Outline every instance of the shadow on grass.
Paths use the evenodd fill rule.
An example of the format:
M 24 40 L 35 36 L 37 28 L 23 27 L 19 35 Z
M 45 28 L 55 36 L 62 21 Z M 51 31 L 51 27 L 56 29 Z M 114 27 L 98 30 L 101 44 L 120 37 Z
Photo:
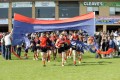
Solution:
M 82 66 L 89 65 L 103 65 L 112 64 L 112 62 L 103 61 L 100 61 L 96 62 L 82 62 Z
M 100 62 L 83 62 L 80 64 L 75 65 L 77 66 L 81 66 L 94 65 L 105 65 L 112 64 L 112 62 L 102 61 L 98 61 Z M 66 63 L 65 66 L 76 66 L 72 63 Z M 52 65 L 55 66 L 60 66 L 62 65 L 54 64 Z
M 114 56 L 113 59 L 119 58 L 120 60 L 120 56 Z

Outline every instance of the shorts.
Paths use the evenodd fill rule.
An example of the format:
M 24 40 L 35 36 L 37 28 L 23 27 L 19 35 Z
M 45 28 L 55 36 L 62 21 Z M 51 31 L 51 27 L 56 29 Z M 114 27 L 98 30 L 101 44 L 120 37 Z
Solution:
M 40 50 L 40 46 L 36 46 L 37 50 Z
M 46 53 L 47 51 L 47 47 L 42 47 L 40 48 L 41 52 L 42 52 Z
M 0 53 L 1 51 L 1 44 L 0 46 Z
M 66 44 L 64 44 L 65 51 L 66 50 L 67 50 L 68 45 Z
M 51 47 L 47 47 L 47 50 L 51 50 Z
M 65 45 L 65 50 L 69 50 L 70 48 L 70 46 L 68 44 L 66 47 Z
M 81 50 L 80 49 L 76 49 L 77 52 L 81 52 Z
M 32 47 L 32 52 L 37 51 L 37 47 L 35 46 Z
M 28 49 L 25 49 L 25 53 L 28 53 Z
M 65 51 L 65 47 L 61 47 L 58 49 L 58 53 L 66 52 Z
M 71 46 L 72 50 L 76 50 L 76 46 L 72 46 L 72 48 Z

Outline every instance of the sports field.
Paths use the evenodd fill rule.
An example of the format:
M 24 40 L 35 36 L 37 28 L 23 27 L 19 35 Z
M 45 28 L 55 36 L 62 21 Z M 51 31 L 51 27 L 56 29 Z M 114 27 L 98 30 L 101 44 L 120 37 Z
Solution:
M 11 61 L 7 61 L 3 59 L 1 55 L 0 56 L 0 80 L 120 80 L 120 58 L 104 59 L 95 59 L 95 54 L 87 53 L 84 54 L 83 57 L 82 63 L 80 64 L 77 63 L 77 66 L 74 66 L 72 60 L 73 59 L 68 59 L 68 60 L 64 67 L 61 66 L 61 59 L 58 57 L 56 61 L 47 62 L 47 66 L 45 67 L 42 66 L 42 64 L 41 60 L 35 61 L 32 60 L 33 53 L 29 53 L 29 59 L 27 60 L 19 60 L 13 56 Z

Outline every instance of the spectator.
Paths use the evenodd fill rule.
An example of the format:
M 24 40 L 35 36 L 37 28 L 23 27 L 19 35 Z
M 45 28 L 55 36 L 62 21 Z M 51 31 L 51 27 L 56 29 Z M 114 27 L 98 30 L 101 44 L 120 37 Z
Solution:
M 11 43 L 12 38 L 11 37 L 11 33 L 7 33 L 4 40 L 5 40 L 5 52 L 6 50 L 5 55 L 5 59 L 7 60 L 11 60 L 11 49 L 12 41 Z
M 5 58 L 5 44 L 4 37 L 5 39 L 5 34 L 3 32 L 3 37 L 1 39 L 1 52 L 3 57 Z

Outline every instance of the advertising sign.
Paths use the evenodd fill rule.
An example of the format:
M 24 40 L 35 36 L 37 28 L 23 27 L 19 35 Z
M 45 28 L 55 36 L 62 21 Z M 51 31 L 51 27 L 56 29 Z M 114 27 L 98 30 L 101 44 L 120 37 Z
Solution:
M 35 7 L 55 7 L 55 2 L 53 1 L 44 1 L 38 2 L 39 1 L 35 2 Z
M 96 20 L 96 24 L 120 24 L 120 16 L 113 16 L 109 17 L 97 17 Z
M 0 3 L 0 8 L 8 8 L 9 7 L 9 3 Z
M 0 24 L 8 24 L 8 19 L 0 19 Z
M 85 6 L 111 6 L 109 7 L 115 6 L 113 7 L 117 6 L 115 7 L 120 7 L 120 2 L 91 2 L 87 1 L 89 2 L 83 2 L 81 3 Z
M 102 6 L 103 4 L 103 2 L 84 2 L 83 5 L 86 6 Z
M 12 5 L 13 8 L 18 7 L 32 7 L 32 2 L 13 2 Z

